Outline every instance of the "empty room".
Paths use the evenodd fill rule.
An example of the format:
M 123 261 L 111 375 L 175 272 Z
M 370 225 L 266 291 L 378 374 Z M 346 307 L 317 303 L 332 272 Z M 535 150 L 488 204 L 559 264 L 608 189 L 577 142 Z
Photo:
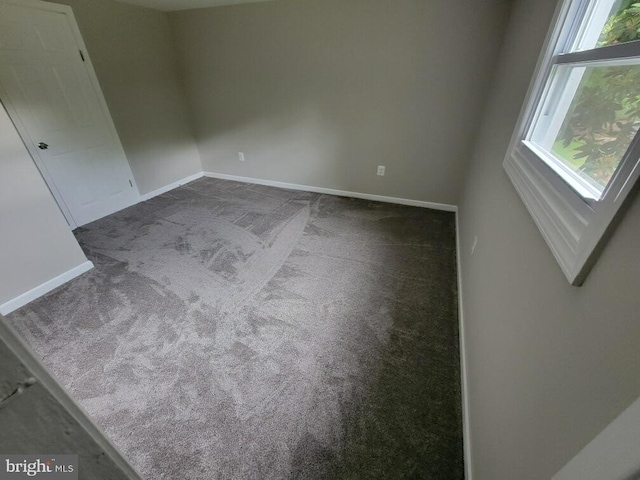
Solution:
M 640 5 L 629 0 L 0 0 L 0 478 L 151 479 L 309 479 L 628 480 L 640 476 L 640 254 L 637 245 L 640 228 Z

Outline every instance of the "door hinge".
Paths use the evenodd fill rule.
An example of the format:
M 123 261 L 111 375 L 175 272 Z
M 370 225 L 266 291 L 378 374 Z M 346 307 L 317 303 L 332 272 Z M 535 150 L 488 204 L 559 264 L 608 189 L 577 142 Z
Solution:
M 129 180 L 129 181 L 131 188 L 133 188 L 133 184 L 131 180 Z
M 80 49 L 79 54 L 80 52 L 80 56 L 83 62 L 85 61 L 85 59 L 82 51 Z

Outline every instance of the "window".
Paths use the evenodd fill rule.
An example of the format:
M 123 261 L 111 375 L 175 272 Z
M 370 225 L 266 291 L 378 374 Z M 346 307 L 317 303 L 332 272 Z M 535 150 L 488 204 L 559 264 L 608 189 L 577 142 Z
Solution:
M 625 200 L 633 189 L 640 171 L 640 0 L 564 0 L 558 8 L 504 163 L 505 169 L 571 284 L 580 286 L 594 262 Z

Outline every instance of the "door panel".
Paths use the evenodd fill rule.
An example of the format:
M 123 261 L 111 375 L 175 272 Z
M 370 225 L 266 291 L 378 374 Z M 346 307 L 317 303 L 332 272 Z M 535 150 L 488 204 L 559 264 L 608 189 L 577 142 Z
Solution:
M 60 12 L 15 5 L 0 0 L 0 82 L 2 99 L 43 175 L 49 184 L 66 216 L 72 226 L 79 226 L 135 203 L 140 197 L 133 183 L 130 168 L 114 129 L 97 83 L 92 80 L 92 73 L 83 59 L 71 25 L 72 16 Z

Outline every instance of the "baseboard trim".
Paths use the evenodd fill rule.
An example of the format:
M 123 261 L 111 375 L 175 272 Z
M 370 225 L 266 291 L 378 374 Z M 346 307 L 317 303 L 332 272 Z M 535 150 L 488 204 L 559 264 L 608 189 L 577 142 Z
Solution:
M 191 175 L 172 183 L 164 186 L 140 196 L 140 202 L 146 201 L 160 195 L 191 182 L 198 179 L 203 177 L 203 171 L 195 174 Z
M 456 234 L 458 289 L 459 340 L 461 376 L 462 411 L 463 429 L 463 440 L 465 471 L 465 480 L 473 480 L 472 459 L 472 450 L 470 432 L 470 421 L 468 389 L 468 366 L 467 362 L 465 332 L 462 284 L 461 247 L 460 237 L 459 212 L 456 212 Z
M 85 262 L 50 280 L 28 291 L 1 305 L 0 306 L 0 315 L 6 315 L 37 299 L 69 281 L 94 268 L 94 264 L 90 261 Z
M 412 206 L 452 212 L 457 212 L 457 206 L 453 205 L 421 201 L 409 199 L 346 191 L 321 187 L 288 183 L 262 179 L 210 172 L 204 172 L 204 176 L 214 178 L 268 186 L 286 189 L 306 191 L 310 192 L 354 198 Z

